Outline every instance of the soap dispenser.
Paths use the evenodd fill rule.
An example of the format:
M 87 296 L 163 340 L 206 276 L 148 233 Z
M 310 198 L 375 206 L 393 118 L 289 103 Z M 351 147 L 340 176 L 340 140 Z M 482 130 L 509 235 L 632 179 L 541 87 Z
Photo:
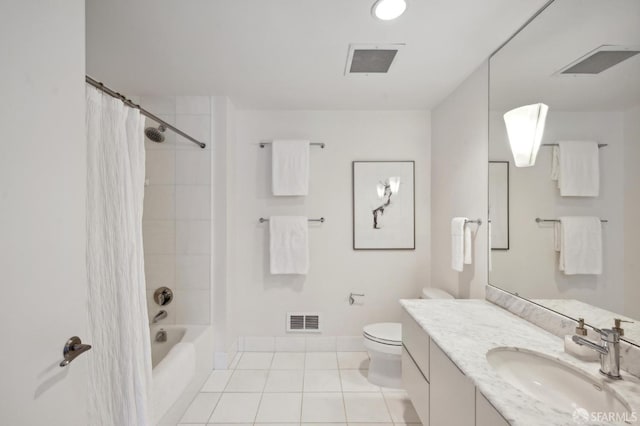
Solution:
M 624 336 L 624 329 L 621 328 L 621 323 L 633 323 L 632 321 L 624 320 L 618 318 L 614 318 L 614 326 L 611 330 L 618 332 L 618 333 L 620 337 Z
M 585 346 L 580 345 L 576 343 L 572 340 L 573 335 L 566 335 L 564 341 L 564 348 L 565 352 L 575 357 L 584 361 L 598 361 L 600 355 L 595 351 Z M 575 334 L 579 336 L 587 336 L 587 329 L 585 328 L 584 319 L 579 317 L 578 321 L 578 325 L 575 329 Z

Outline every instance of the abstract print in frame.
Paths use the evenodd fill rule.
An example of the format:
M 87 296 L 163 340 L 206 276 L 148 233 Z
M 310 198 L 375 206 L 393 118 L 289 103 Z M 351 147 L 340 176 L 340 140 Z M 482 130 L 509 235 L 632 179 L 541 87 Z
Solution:
M 353 183 L 353 250 L 415 250 L 415 213 L 414 188 L 415 184 L 414 161 L 353 161 L 352 165 Z

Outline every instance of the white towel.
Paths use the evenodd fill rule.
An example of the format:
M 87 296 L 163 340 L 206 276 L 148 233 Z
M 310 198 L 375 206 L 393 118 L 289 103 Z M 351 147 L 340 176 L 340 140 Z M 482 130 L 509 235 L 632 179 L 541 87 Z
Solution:
M 309 178 L 309 151 L 310 143 L 306 140 L 276 140 L 272 142 L 272 191 L 274 196 L 296 196 L 308 194 Z
M 459 272 L 463 271 L 464 264 L 472 264 L 471 243 L 471 231 L 466 225 L 467 218 L 463 217 L 454 217 L 451 222 L 451 263 L 452 269 Z
M 270 230 L 270 270 L 271 274 L 307 274 L 309 269 L 308 225 L 308 218 L 297 216 L 273 216 L 269 218 Z
M 488 238 L 488 245 L 489 249 L 488 258 L 488 269 L 491 273 L 492 269 L 492 251 L 493 253 L 492 246 L 492 221 L 488 220 L 487 226 Z
M 557 252 L 561 252 L 562 243 L 562 239 L 561 224 L 559 221 L 554 223 L 554 250 Z
M 586 274 L 598 275 L 602 273 L 602 228 L 600 218 L 584 216 L 582 217 L 560 217 L 561 227 L 561 232 L 559 269 L 567 275 Z
M 551 179 L 557 180 L 561 196 L 574 196 L 595 197 L 599 195 L 599 151 L 597 142 L 585 141 L 562 141 L 558 143 L 559 147 L 554 147 L 553 153 Z

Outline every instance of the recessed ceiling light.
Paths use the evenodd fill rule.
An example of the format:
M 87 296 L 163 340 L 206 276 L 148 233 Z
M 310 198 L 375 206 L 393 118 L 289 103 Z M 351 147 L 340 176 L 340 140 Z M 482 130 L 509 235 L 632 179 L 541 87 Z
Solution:
M 377 0 L 374 4 L 372 10 L 372 14 L 378 19 L 387 21 L 395 19 L 402 15 L 405 11 L 407 7 L 406 0 Z

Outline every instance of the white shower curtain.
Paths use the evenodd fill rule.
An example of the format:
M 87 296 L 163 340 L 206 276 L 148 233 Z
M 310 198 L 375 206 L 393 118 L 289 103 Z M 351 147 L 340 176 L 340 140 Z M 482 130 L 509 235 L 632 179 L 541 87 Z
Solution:
M 137 109 L 127 107 L 121 101 L 104 94 L 93 87 L 87 86 L 86 105 L 87 153 L 87 271 L 89 291 L 89 321 L 93 348 L 89 369 L 89 417 L 91 426 L 150 426 L 150 418 L 148 398 L 151 392 L 151 367 L 150 342 L 146 301 L 142 233 L 142 219 L 145 171 L 144 130 L 144 118 Z

